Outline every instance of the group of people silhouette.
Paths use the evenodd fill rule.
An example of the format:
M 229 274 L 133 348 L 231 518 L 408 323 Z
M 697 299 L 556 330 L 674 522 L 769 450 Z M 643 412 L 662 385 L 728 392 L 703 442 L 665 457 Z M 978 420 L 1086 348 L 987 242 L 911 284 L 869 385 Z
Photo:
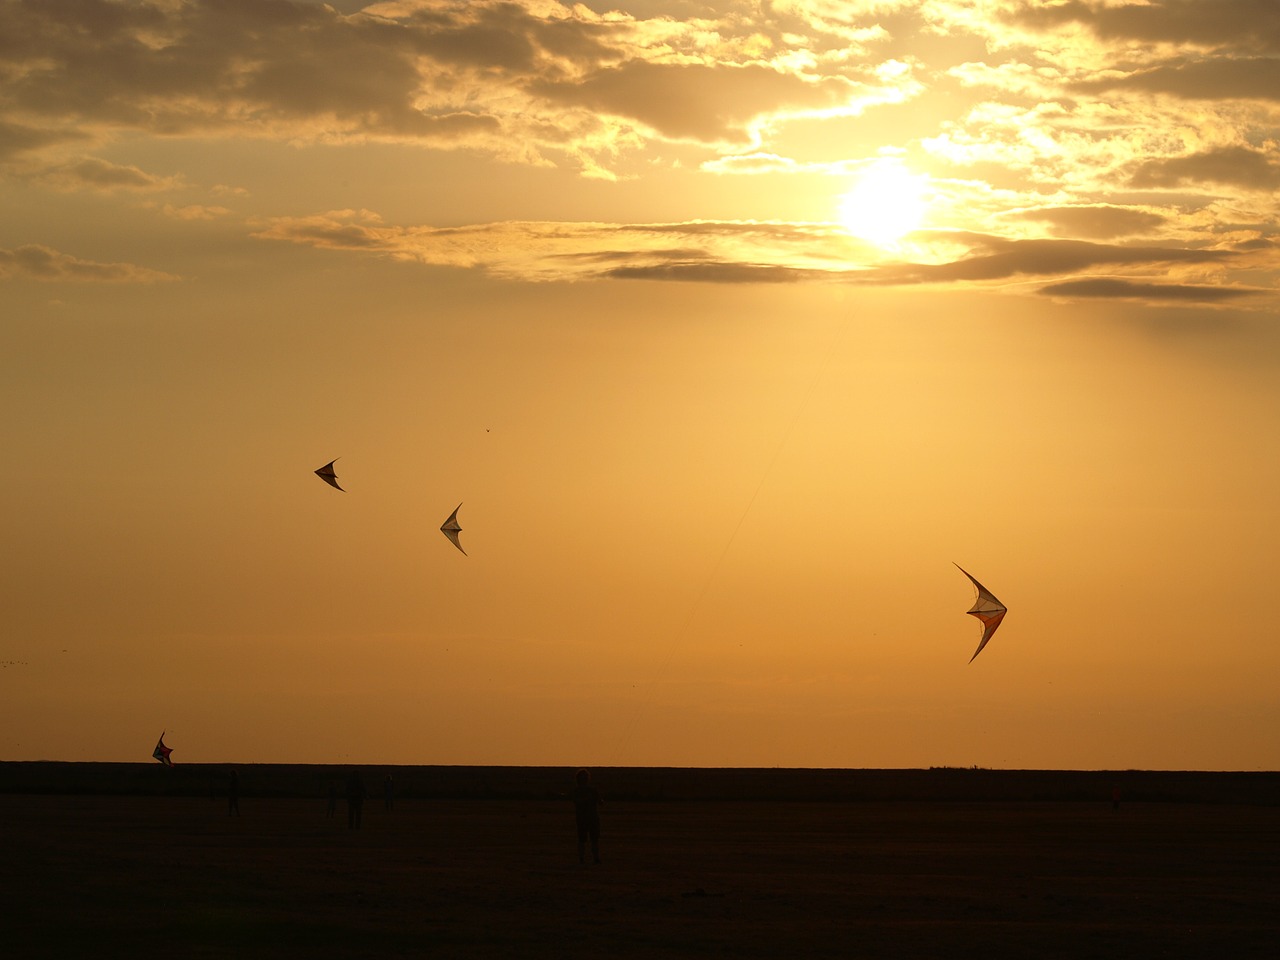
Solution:
M 566 796 L 573 802 L 577 840 L 578 861 L 585 863 L 589 847 L 593 863 L 600 863 L 600 810 L 604 802 L 597 788 L 591 783 L 590 772 L 580 768 L 575 775 L 573 788 Z M 367 788 L 359 770 L 353 768 L 347 776 L 345 787 L 349 829 L 360 829 L 362 825 L 364 803 L 367 798 Z M 228 816 L 239 816 L 239 780 L 237 771 L 233 769 L 229 775 L 227 790 Z M 389 812 L 394 806 L 393 777 L 388 773 L 383 780 L 384 809 Z M 328 797 L 327 817 L 336 816 L 338 790 L 331 784 Z

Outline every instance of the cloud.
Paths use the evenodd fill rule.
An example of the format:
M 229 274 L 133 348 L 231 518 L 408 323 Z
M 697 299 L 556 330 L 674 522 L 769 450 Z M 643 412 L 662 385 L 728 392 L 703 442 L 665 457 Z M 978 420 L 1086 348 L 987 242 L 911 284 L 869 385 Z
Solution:
M 754 152 L 742 154 L 733 154 L 706 161 L 699 165 L 699 171 L 715 174 L 752 176 L 770 174 L 797 175 L 801 174 L 828 177 L 851 177 L 884 163 L 884 157 L 894 155 L 894 151 L 886 149 L 873 158 L 841 159 L 826 161 L 802 161 L 768 152 Z
M 52 130 L 6 121 L 0 118 L 0 161 L 12 159 L 23 153 L 37 151 L 48 146 L 87 140 L 87 134 L 73 130 Z
M 228 215 L 231 211 L 227 208 L 222 206 L 193 204 L 179 207 L 169 204 L 165 204 L 162 209 L 163 213 L 170 218 L 183 221 L 200 221 L 217 219 Z
M 1149 302 L 1208 304 L 1218 303 L 1270 293 L 1261 289 L 1181 284 L 1159 284 L 1104 277 L 1065 281 L 1040 288 L 1039 293 L 1051 297 L 1077 299 L 1119 299 Z
M 960 256 L 934 263 L 904 263 L 878 267 L 874 275 L 875 282 L 900 285 L 918 283 L 985 283 L 1046 276 L 1070 276 L 1119 265 L 1137 269 L 1165 269 L 1174 265 L 1224 265 L 1235 256 L 1227 251 L 1186 249 L 1172 247 L 1111 245 L 1078 240 L 1052 239 L 1014 240 L 978 234 L 959 234 L 936 238 L 966 245 L 968 251 Z
M 74 281 L 120 283 L 151 283 L 179 279 L 174 275 L 128 263 L 104 263 L 76 258 L 42 245 L 30 244 L 11 249 L 0 249 L 0 277 L 7 279 L 27 278 L 43 281 Z
M 705 262 L 694 261 L 672 261 L 660 264 L 621 266 L 608 269 L 601 274 L 603 278 L 714 283 L 793 283 L 805 279 L 818 279 L 821 275 L 817 272 L 778 265 Z
M 414 101 L 420 85 L 413 32 L 402 25 L 363 15 L 344 16 L 329 7 L 293 2 L 212 4 L 179 1 L 172 3 L 26 5 L 7 2 L 0 9 L 14 39 L 0 50 L 0 63 L 13 77 L 7 98 L 9 109 L 66 123 L 76 121 L 169 134 L 195 134 L 237 126 L 260 135 L 289 135 L 303 130 L 456 136 L 457 121 L 442 123 L 459 111 L 418 109 Z
M 1007 21 L 1038 31 L 1077 26 L 1087 29 L 1102 41 L 1130 41 L 1224 51 L 1268 53 L 1280 53 L 1280 9 L 1270 0 L 1155 0 L 1151 2 L 1112 3 L 1105 0 L 1064 0 L 1051 4 L 1028 0 L 1011 5 Z
M 759 116 L 786 111 L 800 112 L 830 109 L 853 101 L 856 91 L 850 82 L 837 76 L 814 82 L 768 67 L 749 65 L 666 64 L 631 61 L 617 67 L 596 71 L 581 79 L 559 82 L 532 81 L 528 88 L 543 99 L 635 120 L 668 138 L 743 144 L 753 141 L 749 128 Z
M 401 21 L 363 13 L 344 15 L 327 6 L 296 2 L 232 3 L 173 2 L 29 4 L 0 0 L 0 76 L 6 79 L 0 105 L 12 129 L 43 130 L 49 139 L 66 130 L 116 131 L 141 130 L 160 135 L 335 139 L 351 138 L 406 139 L 450 147 L 500 136 L 529 104 L 517 91 L 519 59 L 511 49 L 528 43 L 536 17 L 515 3 L 437 3 Z
M 701 164 L 700 169 L 706 172 L 721 174 L 754 175 L 783 173 L 792 174 L 800 171 L 807 166 L 793 159 L 766 152 L 755 152 L 747 154 L 741 154 L 722 157 Z
M 1008 215 L 1010 219 L 1047 223 L 1056 233 L 1089 239 L 1107 239 L 1153 232 L 1169 220 L 1165 215 L 1144 210 L 1107 205 L 1079 205 L 1079 206 L 1045 207 L 1015 212 Z
M 1231 191 L 1254 191 L 1254 197 L 1233 196 L 1231 208 L 1214 209 L 1224 222 L 1262 223 L 1274 219 L 1274 205 L 1262 196 L 1274 174 L 1264 156 L 1272 151 L 1280 86 L 1276 81 L 1280 38 L 1280 6 L 1267 0 L 1143 0 L 1137 3 L 1114 0 L 995 0 L 978 4 L 956 0 L 930 0 L 927 8 L 936 28 L 952 36 L 968 33 L 985 39 L 986 51 L 942 70 L 947 76 L 983 100 L 942 121 L 939 131 L 920 142 L 933 159 L 1021 194 L 1021 207 L 1042 206 L 1050 196 L 1060 206 L 1124 205 L 1124 188 L 1154 189 L 1193 185 L 1196 164 L 1169 163 L 1190 155 L 1220 161 L 1214 173 L 1215 197 Z M 1047 221 L 1057 232 L 1072 233 L 1064 222 Z M 1188 229 L 1170 220 L 1164 229 Z
M 853 263 L 875 258 L 876 252 L 832 225 L 737 221 L 693 221 L 685 223 L 624 225 L 586 222 L 541 222 L 519 221 L 452 227 L 404 226 L 388 225 L 371 212 L 338 211 L 306 217 L 274 218 L 261 224 L 253 236 L 331 250 L 361 252 L 429 265 L 483 270 L 499 278 L 527 281 L 568 281 L 645 275 L 690 278 L 695 275 L 720 280 L 779 279 L 789 270 L 797 277 L 833 276 Z
M 1255 251 L 1270 252 L 1280 250 L 1280 236 L 1265 237 L 1259 236 L 1241 241 L 1235 245 L 1235 249 L 1243 251 Z
M 132 192 L 145 192 L 169 190 L 181 186 L 181 178 L 174 176 L 165 177 L 151 174 L 135 166 L 115 164 L 95 157 L 86 157 L 73 162 L 46 169 L 39 174 L 38 180 L 61 190 L 73 190 L 88 189 L 103 192 L 127 191 Z
M 1248 190 L 1273 191 L 1280 188 L 1280 154 L 1273 155 L 1243 146 L 1230 146 L 1212 149 L 1185 156 L 1150 160 L 1139 165 L 1130 179 L 1131 185 L 1138 188 L 1173 188 L 1204 183 L 1215 183 L 1240 187 Z M 1277 76 L 1280 76 L 1280 66 L 1276 66 Z
M 1167 94 L 1184 99 L 1203 100 L 1241 99 L 1280 102 L 1280 86 L 1277 82 L 1277 60 L 1272 58 L 1227 59 L 1210 59 L 1164 65 L 1123 75 L 1074 83 L 1073 89 L 1095 93 L 1107 90 L 1131 90 Z
M 852 237 L 835 224 L 740 221 L 702 221 L 644 224 L 509 222 L 443 228 L 389 225 L 368 211 L 336 211 L 308 217 L 277 218 L 261 223 L 254 236 L 330 250 L 376 255 L 426 265 L 481 270 L 508 280 L 554 282 L 613 279 L 729 283 L 828 282 L 880 286 L 1021 286 L 1030 281 L 1049 279 L 1056 282 L 1040 289 L 1055 296 L 1112 297 L 1166 301 L 1177 299 L 1217 302 L 1246 295 L 1222 281 L 1212 286 L 1198 281 L 1256 269 L 1276 254 L 1274 243 L 1246 243 L 1237 250 L 1197 249 L 1152 245 L 1128 245 L 1064 239 L 1019 240 L 966 232 L 921 232 L 910 237 L 896 256 Z
M 532 166 L 567 165 L 591 176 L 618 179 L 661 164 L 688 181 L 700 174 L 769 174 L 801 181 L 796 203 L 812 203 L 821 177 L 844 176 L 889 150 L 914 169 L 932 169 L 937 224 L 980 231 L 1004 229 L 1091 241 L 1138 235 L 1208 246 L 1235 225 L 1274 222 L 1277 7 L 1272 3 L 1226 0 L 1221 3 L 993 0 L 787 0 L 713 3 L 655 0 L 618 6 L 538 0 L 399 0 L 365 6 L 284 0 L 144 0 L 47 4 L 0 0 L 0 157 L 11 175 L 55 189 L 137 193 L 185 186 L 188 180 L 151 173 L 143 151 L 156 138 L 271 139 L 298 145 L 385 142 L 475 153 Z M 1194 191 L 1198 183 L 1215 185 L 1207 197 L 1171 197 L 1161 211 L 1140 210 L 1134 190 Z M 217 208 L 175 205 L 170 215 L 205 216 Z
M 1216 101 L 1239 115 L 1214 115 L 1212 97 L 1274 97 L 1274 5 L 1227 2 L 1221 15 L 1204 11 L 1212 4 L 1076 2 L 917 0 L 779 0 L 770 4 L 651 2 L 615 10 L 547 0 L 399 0 L 357 8 L 288 0 L 254 3 L 185 0 L 52 4 L 0 0 L 0 158 L 22 158 L 24 175 L 63 189 L 156 190 L 172 184 L 138 166 L 92 167 L 63 153 L 85 138 L 101 146 L 133 135 L 277 139 L 298 143 L 397 142 L 444 150 L 474 150 L 512 163 L 572 165 L 587 175 L 612 178 L 628 172 L 627 157 L 670 140 L 707 152 L 692 165 L 701 172 L 822 176 L 893 145 L 990 178 L 993 184 L 1023 193 L 1017 206 L 1099 204 L 1144 160 L 1152 177 L 1162 161 L 1240 143 L 1242 125 L 1264 130 L 1267 118 L 1238 109 L 1234 99 Z M 901 138 L 907 121 L 889 118 L 892 107 L 916 98 L 966 112 L 929 120 L 914 137 L 844 149 L 854 118 L 868 115 Z M 779 148 L 789 121 L 839 118 L 846 128 L 796 161 Z M 1201 97 L 1196 115 L 1151 93 Z
M 873 103 L 899 102 L 920 90 L 908 64 L 881 67 L 853 47 L 882 36 L 875 17 L 884 4 L 822 8 L 790 4 L 760 8 L 730 4 L 689 19 L 657 13 L 645 18 L 545 0 L 430 0 L 375 4 L 347 15 L 327 5 L 281 0 L 268 3 L 211 3 L 192 0 L 142 0 L 132 3 L 29 4 L 0 0 L 0 80 L 0 123 L 7 123 L 12 150 L 33 150 L 79 132 L 100 138 L 141 130 L 157 135 L 256 137 L 323 142 L 354 140 L 406 141 L 443 149 L 476 148 L 507 159 L 537 163 L 561 155 L 595 172 L 621 149 L 641 144 L 650 135 L 711 145 L 751 143 L 760 118 L 816 111 L 856 112 Z

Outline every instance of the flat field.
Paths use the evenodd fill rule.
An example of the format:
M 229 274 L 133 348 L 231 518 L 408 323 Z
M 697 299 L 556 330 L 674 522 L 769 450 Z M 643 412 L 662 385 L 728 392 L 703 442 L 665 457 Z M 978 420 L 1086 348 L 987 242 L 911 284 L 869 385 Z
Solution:
M 954 801 L 616 800 L 603 808 L 602 864 L 578 863 L 571 806 L 557 799 L 401 798 L 388 811 L 378 796 L 366 803 L 362 829 L 348 829 L 344 801 L 330 818 L 326 799 L 244 796 L 239 817 L 230 817 L 223 797 L 2 793 L 0 797 L 0 939 L 7 957 L 252 958 L 446 957 L 1019 958 L 1273 957 L 1280 941 L 1280 808 L 1273 805 L 1163 802 Z

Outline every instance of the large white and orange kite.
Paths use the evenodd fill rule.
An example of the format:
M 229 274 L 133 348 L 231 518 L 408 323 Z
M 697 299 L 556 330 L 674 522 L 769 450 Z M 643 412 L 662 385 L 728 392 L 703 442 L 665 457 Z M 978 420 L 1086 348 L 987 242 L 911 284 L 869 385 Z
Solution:
M 957 564 L 957 568 L 972 582 L 977 591 L 977 597 L 972 608 L 967 613 L 979 619 L 984 625 L 984 630 L 979 644 L 969 662 L 973 661 L 992 637 L 1005 616 L 1007 609 L 1001 602 L 974 577 Z

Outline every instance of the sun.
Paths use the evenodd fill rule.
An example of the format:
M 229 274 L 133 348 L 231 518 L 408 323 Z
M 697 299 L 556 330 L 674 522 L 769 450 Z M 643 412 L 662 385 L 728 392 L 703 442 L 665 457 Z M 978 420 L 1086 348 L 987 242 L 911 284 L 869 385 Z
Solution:
M 881 160 L 861 171 L 853 188 L 839 199 L 838 219 L 846 231 L 882 247 L 891 247 L 903 237 L 921 225 L 926 211 L 925 193 L 926 177 L 911 172 L 897 161 Z

